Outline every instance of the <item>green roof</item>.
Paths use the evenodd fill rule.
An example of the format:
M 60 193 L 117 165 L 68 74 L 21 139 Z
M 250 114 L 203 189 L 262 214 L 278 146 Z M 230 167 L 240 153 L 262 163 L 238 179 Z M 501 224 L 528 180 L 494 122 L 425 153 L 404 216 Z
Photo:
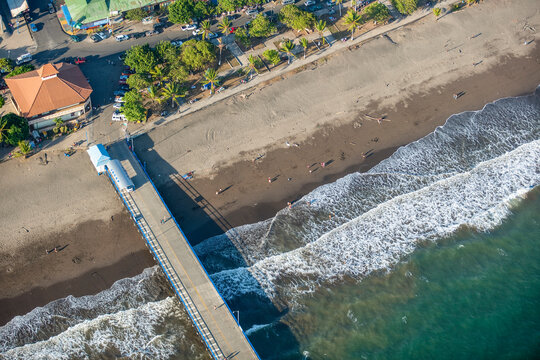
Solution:
M 116 11 L 120 12 L 155 4 L 162 2 L 164 0 L 93 0 L 65 0 L 65 3 L 73 20 L 79 23 L 87 23 L 104 19 L 110 16 L 110 13 Z

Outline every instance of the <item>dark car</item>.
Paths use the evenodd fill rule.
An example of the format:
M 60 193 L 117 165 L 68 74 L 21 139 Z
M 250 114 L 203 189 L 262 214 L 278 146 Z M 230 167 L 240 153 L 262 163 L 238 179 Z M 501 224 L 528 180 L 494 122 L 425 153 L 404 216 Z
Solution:
M 121 84 L 123 85 L 120 85 L 119 89 L 126 92 L 130 90 L 129 85 L 125 84 Z
M 146 31 L 145 34 L 145 36 L 148 36 L 146 37 L 158 34 L 158 31 L 154 30 L 149 30 L 151 31 Z
M 51 14 L 55 13 L 55 9 L 54 4 L 50 2 L 49 4 L 48 2 L 48 10 L 50 14 Z
M 306 9 L 310 12 L 313 12 L 321 10 L 323 7 L 323 6 L 319 4 L 315 4 L 315 5 L 310 6 Z
M 82 40 L 76 35 L 71 35 L 70 38 L 73 42 L 79 42 Z
M 91 36 L 90 34 L 90 39 L 94 42 L 98 42 L 102 40 L 101 37 L 97 36 L 96 34 L 92 34 Z

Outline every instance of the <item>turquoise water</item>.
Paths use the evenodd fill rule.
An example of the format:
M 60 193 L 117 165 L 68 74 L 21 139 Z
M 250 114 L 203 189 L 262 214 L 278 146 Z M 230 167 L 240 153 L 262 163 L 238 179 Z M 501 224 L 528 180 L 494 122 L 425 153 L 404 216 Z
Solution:
M 309 352 L 309 358 L 319 359 L 535 359 L 540 355 L 540 191 L 535 191 L 517 207 L 503 225 L 489 233 L 477 233 L 466 231 L 436 243 L 425 244 L 389 273 L 372 275 L 360 283 L 348 282 L 320 290 L 303 302 L 304 311 L 288 316 L 287 321 L 300 341 L 302 349 Z

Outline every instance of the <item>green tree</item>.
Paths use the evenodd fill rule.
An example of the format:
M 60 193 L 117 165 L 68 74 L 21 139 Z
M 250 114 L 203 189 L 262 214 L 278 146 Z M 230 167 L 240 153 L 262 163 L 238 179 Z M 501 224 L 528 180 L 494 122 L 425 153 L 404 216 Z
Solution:
M 149 71 L 149 73 L 152 77 L 152 80 L 155 81 L 160 81 L 165 80 L 167 79 L 166 72 L 163 65 L 156 65 L 154 68 Z
M 251 41 L 248 34 L 246 29 L 244 28 L 238 28 L 235 32 L 235 40 L 242 44 L 243 46 L 247 48 L 251 45 Z
M 28 122 L 24 118 L 17 115 L 13 113 L 9 113 L 0 118 L 0 142 L 4 142 L 12 146 L 16 146 L 18 142 L 26 139 L 29 135 L 29 129 Z
M 145 88 L 149 86 L 151 82 L 147 73 L 137 73 L 128 77 L 127 82 L 128 86 L 132 89 L 140 90 Z
M 174 63 L 178 57 L 180 52 L 179 48 L 173 45 L 172 45 L 170 41 L 161 41 L 156 45 L 154 50 L 158 58 L 158 61 L 170 64 Z
M 222 58 L 222 50 L 225 46 L 225 44 L 223 44 L 223 40 L 221 36 L 220 38 L 217 39 L 218 43 L 219 52 L 219 56 L 218 65 L 220 66 L 222 62 L 221 60 Z
M 251 70 L 255 71 L 255 73 L 259 74 L 258 67 L 260 67 L 262 65 L 260 60 L 258 57 L 254 57 L 254 56 L 250 54 L 248 58 L 250 71 L 249 73 L 251 73 Z
M 335 3 L 338 4 L 339 8 L 339 15 L 341 18 L 342 14 L 342 4 L 343 0 L 335 0 Z
M 14 66 L 13 62 L 11 59 L 5 58 L 0 58 L 0 70 L 4 73 L 8 73 L 12 71 Z
M 210 43 L 204 40 L 198 41 L 193 39 L 184 43 L 182 47 L 181 58 L 184 64 L 191 70 L 200 70 L 204 68 L 209 64 L 216 60 L 216 56 L 214 50 L 214 46 Z
M 418 0 L 391 0 L 395 8 L 402 14 L 408 15 L 415 11 L 417 8 L 418 4 Z
M 380 22 L 384 21 L 389 18 L 390 14 L 388 9 L 384 4 L 377 2 L 371 4 L 365 8 L 364 12 L 368 19 L 372 19 L 375 21 Z
M 213 94 L 216 86 L 219 86 L 219 83 L 218 74 L 216 70 L 212 68 L 208 68 L 210 69 L 207 69 L 204 75 L 205 81 L 204 85 L 206 85 L 210 84 L 211 88 L 210 89 L 210 94 Z
M 4 106 L 5 104 L 5 99 L 3 95 L 0 95 L 0 108 Z
M 120 110 L 126 117 L 127 120 L 131 122 L 136 122 L 145 121 L 147 112 L 142 102 L 142 97 L 140 93 L 134 90 L 131 90 L 124 95 L 124 106 Z
M 277 50 L 273 49 L 268 49 L 263 52 L 263 57 L 267 59 L 269 61 L 275 66 L 275 65 L 279 64 L 280 60 L 279 52 Z
M 210 29 L 211 25 L 209 21 L 207 20 L 206 20 L 201 23 L 200 28 L 202 31 L 202 35 L 201 33 L 202 39 L 203 40 L 205 40 L 210 32 L 211 32 Z
M 174 107 L 175 102 L 179 105 L 178 99 L 185 96 L 185 90 L 177 83 L 175 83 L 171 82 L 167 84 L 163 90 L 162 94 L 164 98 L 165 101 L 169 99 L 171 100 L 171 105 Z
M 33 150 L 31 146 L 30 145 L 29 141 L 25 140 L 21 140 L 23 141 L 19 141 L 17 145 L 18 145 L 19 149 L 17 153 L 17 156 L 23 156 L 25 157 L 30 154 Z
M 294 5 L 285 5 L 281 10 L 279 14 L 279 18 L 281 22 L 285 24 L 289 27 L 298 31 L 306 29 L 311 29 L 315 22 L 315 18 L 313 14 L 302 10 Z
M 441 8 L 433 8 L 433 12 L 436 17 L 439 17 L 441 13 Z
M 252 21 L 249 26 L 250 28 L 249 32 L 251 36 L 256 37 L 267 37 L 277 31 L 276 26 L 265 16 L 259 13 Z
M 169 20 L 174 23 L 184 24 L 185 23 L 189 23 L 195 16 L 194 9 L 195 5 L 193 0 L 176 0 L 175 2 L 168 6 L 169 14 Z
M 355 10 L 351 9 L 350 9 L 346 15 L 345 20 L 345 24 L 348 25 L 348 28 L 351 32 L 351 40 L 354 40 L 354 33 L 356 29 L 357 28 L 361 25 L 362 21 L 362 19 L 360 15 Z
M 301 46 L 303 47 L 304 51 L 304 60 L 306 57 L 306 51 L 308 47 L 308 40 L 305 38 L 301 38 L 299 41 Z
M 5 75 L 5 76 L 3 77 L 8 78 L 25 73 L 31 71 L 32 71 L 36 68 L 31 64 L 27 64 L 20 66 L 16 66 L 10 73 Z
M 295 46 L 293 42 L 291 40 L 287 40 L 287 41 L 282 42 L 280 50 L 286 53 L 288 57 L 288 62 L 290 65 L 291 60 L 291 56 L 294 56 L 292 52 Z
M 148 89 L 147 94 L 148 98 L 153 102 L 157 102 L 160 103 L 161 101 L 161 100 L 158 87 L 154 85 L 151 85 Z
M 320 20 L 315 23 L 315 29 L 318 33 L 321 38 L 322 38 L 323 44 L 324 45 L 326 41 L 326 40 L 323 35 L 323 34 L 326 29 L 326 21 L 322 20 Z
M 221 22 L 221 23 L 218 24 L 218 28 L 223 35 L 228 35 L 232 26 L 230 21 L 228 17 L 225 16 Z
M 55 126 L 52 131 L 56 134 L 67 134 L 68 132 L 68 128 L 64 121 L 60 118 L 56 118 L 55 120 L 54 118 Z
M 158 60 L 157 57 L 148 44 L 143 45 L 139 45 L 133 46 L 126 52 L 124 63 L 134 69 L 138 73 L 143 73 L 148 72 L 158 64 Z
M 183 82 L 187 79 L 189 75 L 189 71 L 186 67 L 181 61 L 179 58 L 175 63 L 170 66 L 168 77 L 175 82 L 181 83 Z
M 194 2 L 193 13 L 193 18 L 199 19 L 206 18 L 213 14 L 214 13 L 214 9 L 210 1 L 206 2 L 201 0 Z
M 128 11 L 127 10 L 126 17 L 129 20 L 137 21 L 140 21 L 144 18 L 148 16 L 148 12 L 146 11 L 141 8 L 135 8 L 137 9 L 132 9 Z

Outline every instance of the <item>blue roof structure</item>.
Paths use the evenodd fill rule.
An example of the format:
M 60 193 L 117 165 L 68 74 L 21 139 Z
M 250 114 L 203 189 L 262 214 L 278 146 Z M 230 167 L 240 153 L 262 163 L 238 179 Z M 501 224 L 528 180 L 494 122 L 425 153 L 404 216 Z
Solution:
M 105 171 L 104 167 L 111 159 L 105 147 L 101 144 L 97 144 L 89 148 L 87 151 L 91 161 L 95 167 L 99 174 Z

